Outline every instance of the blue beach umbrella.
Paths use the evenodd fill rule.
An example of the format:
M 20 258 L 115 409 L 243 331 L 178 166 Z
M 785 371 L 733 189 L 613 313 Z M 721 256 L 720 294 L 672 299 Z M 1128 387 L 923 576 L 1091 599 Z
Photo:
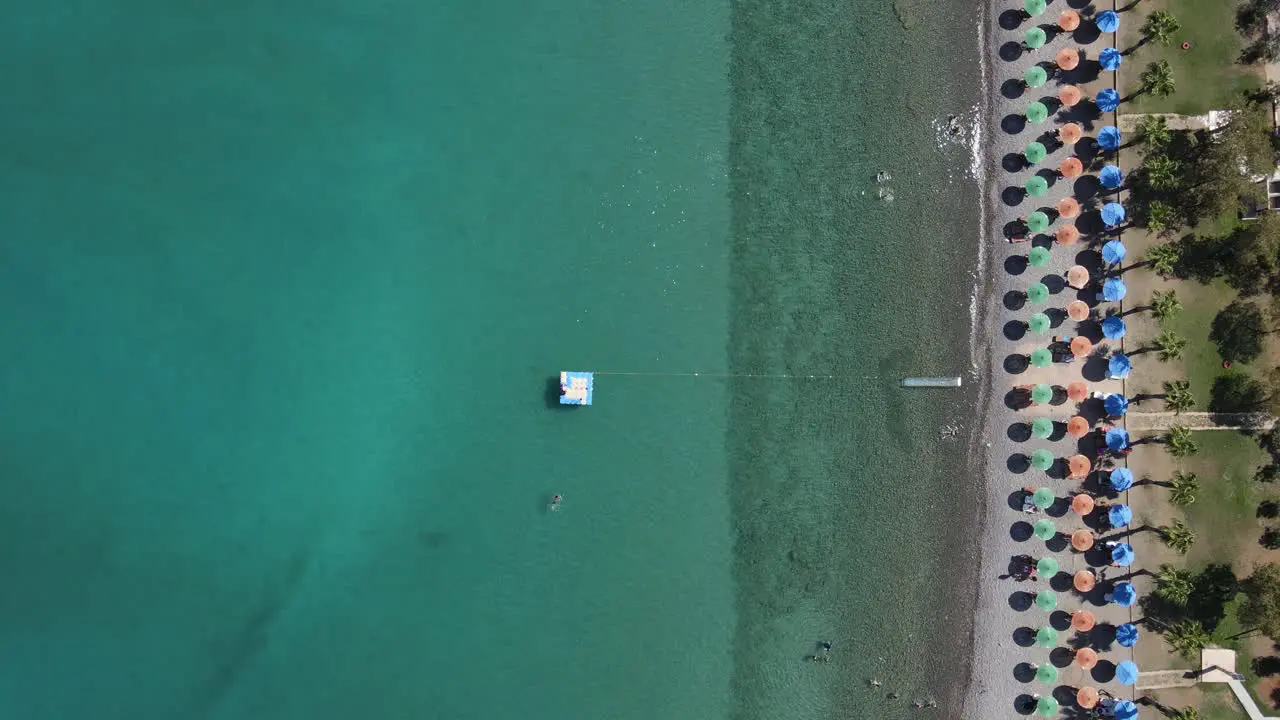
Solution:
M 1104 400 L 1104 409 L 1109 416 L 1121 416 L 1125 414 L 1130 403 L 1125 396 L 1115 393 L 1107 396 Z
M 1117 627 L 1116 632 L 1116 642 L 1122 647 L 1133 647 L 1136 643 L 1139 636 L 1139 632 L 1137 626 L 1131 623 L 1126 623 Z
M 1114 302 L 1120 301 L 1125 297 L 1127 290 L 1125 283 L 1119 278 L 1108 278 L 1103 285 L 1103 299 L 1107 301 Z
M 1098 173 L 1099 180 L 1104 187 L 1110 189 L 1116 189 L 1123 183 L 1123 174 L 1118 166 L 1112 165 L 1107 165 Z
M 1094 99 L 1095 103 L 1102 112 L 1112 112 L 1116 110 L 1120 102 L 1120 96 L 1117 90 L 1110 88 L 1105 88 L 1097 93 Z
M 1121 567 L 1128 567 L 1132 564 L 1136 556 L 1131 545 L 1127 543 L 1122 543 L 1111 548 L 1111 557 L 1114 564 Z
M 1104 223 L 1109 227 L 1117 226 L 1125 220 L 1126 214 L 1125 208 L 1120 203 L 1110 202 L 1104 205 L 1101 211 L 1101 217 Z
M 1115 720 L 1137 720 L 1138 716 L 1138 707 L 1134 702 L 1126 700 L 1120 700 L 1115 703 L 1112 708 L 1112 713 Z
M 1108 448 L 1114 451 L 1120 451 L 1129 446 L 1129 436 L 1126 429 L 1114 427 L 1106 431 L 1105 436 L 1105 441 Z
M 1121 582 L 1116 584 L 1112 592 L 1112 602 L 1122 607 L 1131 607 L 1136 601 L 1137 597 L 1136 590 L 1132 584 L 1127 582 Z
M 1099 147 L 1105 150 L 1117 150 L 1120 146 L 1122 142 L 1121 132 L 1117 127 L 1109 125 L 1102 128 L 1099 132 L 1096 140 Z
M 1116 491 L 1123 491 L 1132 487 L 1134 480 L 1132 471 L 1127 468 L 1117 468 L 1111 472 L 1107 483 Z M 1118 505 L 1114 507 L 1124 507 L 1127 511 L 1127 506 L 1122 506 Z
M 1115 11 L 1107 10 L 1098 14 L 1094 19 L 1095 24 L 1100 31 L 1106 33 L 1115 33 L 1118 29 L 1120 21 L 1119 15 Z
M 1111 506 L 1108 510 L 1108 519 L 1113 528 L 1119 528 L 1127 526 L 1132 520 L 1132 511 L 1129 506 L 1122 504 L 1118 504 Z
M 1120 51 L 1113 47 L 1103 49 L 1099 55 L 1098 61 L 1103 70 L 1110 71 L 1116 71 L 1122 62 L 1122 55 Z
M 1128 378 L 1131 368 L 1131 362 L 1125 353 L 1117 353 L 1110 358 L 1108 364 L 1108 373 L 1111 378 Z
M 1123 338 L 1126 333 L 1126 328 L 1125 321 L 1120 316 L 1109 316 L 1102 321 L 1101 325 L 1104 337 L 1108 339 L 1115 340 Z M 1116 359 L 1113 356 L 1112 360 Z
M 1126 660 L 1117 665 L 1115 679 L 1123 685 L 1134 685 L 1137 681 L 1139 673 L 1138 667 L 1134 662 Z
M 1119 263 L 1127 256 L 1127 249 L 1121 241 L 1112 239 L 1103 245 L 1101 253 L 1104 261 L 1110 264 Z

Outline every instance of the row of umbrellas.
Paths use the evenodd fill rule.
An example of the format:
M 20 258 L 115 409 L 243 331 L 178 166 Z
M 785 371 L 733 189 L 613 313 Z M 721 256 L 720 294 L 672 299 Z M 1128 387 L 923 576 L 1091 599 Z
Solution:
M 1120 20 L 1118 13 L 1112 10 L 1107 10 L 1094 15 L 1093 22 L 1099 31 L 1106 33 L 1114 33 L 1119 30 Z M 1079 13 L 1073 10 L 1063 10 L 1057 20 L 1057 26 L 1067 32 L 1071 32 L 1079 28 L 1081 21 Z M 1048 0 L 1024 0 L 1024 8 L 1027 14 L 1034 17 L 1042 14 L 1047 10 Z

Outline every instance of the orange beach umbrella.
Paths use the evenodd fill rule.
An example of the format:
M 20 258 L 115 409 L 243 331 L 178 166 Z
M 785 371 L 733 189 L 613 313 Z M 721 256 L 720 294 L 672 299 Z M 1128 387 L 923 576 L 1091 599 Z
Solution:
M 1064 10 L 1058 17 L 1057 23 L 1060 29 L 1067 32 L 1071 32 L 1077 29 L 1080 25 L 1080 17 L 1078 13 L 1072 10 Z
M 1098 655 L 1096 651 L 1088 647 L 1084 647 L 1075 651 L 1075 663 L 1083 669 L 1088 670 L 1096 666 L 1098 659 Z
M 1093 573 L 1089 570 L 1079 570 L 1073 577 L 1073 587 L 1080 592 L 1088 592 L 1094 588 L 1096 579 Z
M 1077 336 L 1070 341 L 1070 349 L 1073 355 L 1077 358 L 1082 358 L 1087 356 L 1093 351 L 1093 343 L 1087 337 L 1081 336 Z
M 1089 307 L 1084 301 L 1076 300 L 1068 304 L 1066 310 L 1069 318 L 1074 321 L 1082 321 L 1088 318 L 1090 311 Z
M 1080 493 L 1072 497 L 1071 510 L 1076 513 L 1083 516 L 1089 514 L 1095 507 L 1095 501 L 1093 497 L 1084 493 Z M 1082 532 L 1091 532 L 1086 529 Z
M 1057 95 L 1064 106 L 1069 107 L 1076 105 L 1083 99 L 1083 93 L 1076 85 L 1064 85 Z
M 1068 157 L 1060 164 L 1059 171 L 1065 178 L 1075 178 L 1080 176 L 1083 171 L 1083 166 L 1081 161 L 1075 157 Z
M 1096 624 L 1096 616 L 1090 611 L 1081 609 L 1074 612 L 1071 616 L 1071 628 L 1079 632 L 1086 632 L 1094 628 Z
M 1058 52 L 1055 58 L 1055 62 L 1061 70 L 1068 71 L 1075 69 L 1079 63 L 1079 55 L 1078 51 L 1072 48 L 1064 48 Z
M 1088 434 L 1090 428 L 1087 420 L 1080 416 L 1075 416 L 1068 421 L 1066 430 L 1067 434 L 1074 438 L 1081 438 Z M 1085 498 L 1090 497 L 1086 495 Z
M 1083 455 L 1073 455 L 1068 458 L 1069 476 L 1072 479 L 1081 479 L 1087 476 L 1092 468 L 1089 458 Z
M 1085 552 L 1094 546 L 1094 538 L 1091 532 L 1085 528 L 1072 533 L 1071 538 L 1071 544 L 1074 549 L 1080 552 Z
M 1076 701 L 1079 706 L 1084 709 L 1091 709 L 1096 707 L 1100 700 L 1100 694 L 1097 689 L 1089 686 L 1083 686 L 1077 691 Z
M 1066 197 L 1058 202 L 1056 208 L 1061 217 L 1069 219 L 1077 217 L 1080 213 L 1081 208 L 1077 200 L 1071 197 Z
M 1083 136 L 1083 129 L 1078 123 L 1068 123 L 1061 126 L 1058 130 L 1058 137 L 1061 142 L 1068 145 L 1078 142 Z
M 1083 266 L 1075 265 L 1068 269 L 1066 276 L 1068 285 L 1077 289 L 1081 289 L 1088 283 L 1090 278 L 1088 269 Z
M 1075 381 L 1067 384 L 1067 397 L 1073 402 L 1081 402 L 1088 398 L 1089 391 L 1088 385 L 1084 382 L 1080 381 Z
M 1060 244 L 1067 245 L 1071 245 L 1078 241 L 1080 236 L 1078 228 L 1073 224 L 1066 224 L 1058 227 L 1055 232 L 1055 239 Z

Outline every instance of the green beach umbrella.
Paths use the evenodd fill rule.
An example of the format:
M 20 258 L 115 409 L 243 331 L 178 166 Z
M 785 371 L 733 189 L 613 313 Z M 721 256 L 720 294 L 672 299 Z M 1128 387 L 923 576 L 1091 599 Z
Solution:
M 1026 292 L 1027 300 L 1033 303 L 1043 303 L 1047 301 L 1049 296 L 1049 291 L 1047 287 L 1044 283 L 1037 282 L 1029 286 Z
M 1049 540 L 1057 535 L 1056 527 L 1052 521 L 1048 519 L 1039 519 L 1034 526 L 1034 533 L 1036 537 L 1042 540 Z M 1054 598 L 1053 603 L 1056 608 L 1056 595 L 1050 593 L 1050 597 Z
M 1032 466 L 1039 470 L 1046 471 L 1052 466 L 1055 460 L 1053 453 L 1045 449 L 1038 449 L 1032 453 L 1031 460 Z
M 1033 402 L 1041 404 L 1048 403 L 1053 399 L 1053 389 L 1051 385 L 1042 383 L 1032 387 L 1031 396 Z
M 1024 151 L 1024 156 L 1027 162 L 1034 165 L 1044 160 L 1047 154 L 1047 150 L 1042 143 L 1033 141 L 1029 143 Z
M 1028 253 L 1027 257 L 1028 263 L 1031 267 L 1042 267 L 1048 264 L 1051 258 L 1050 252 L 1045 248 L 1037 246 L 1032 248 Z
M 1025 36 L 1025 45 L 1031 49 L 1038 49 L 1044 46 L 1047 41 L 1047 36 L 1044 30 L 1038 27 L 1034 27 L 1026 31 Z
M 1035 491 L 1032 496 L 1033 504 L 1038 508 L 1043 510 L 1053 505 L 1056 499 L 1052 490 L 1048 488 L 1042 487 Z
M 1042 696 L 1037 699 L 1036 713 L 1042 717 L 1055 717 L 1059 712 L 1059 703 L 1053 697 L 1047 696 Z
M 1044 86 L 1047 82 L 1047 72 L 1041 67 L 1037 65 L 1027 69 L 1024 74 L 1024 80 L 1028 88 L 1038 88 Z
M 1048 185 L 1047 180 L 1043 177 L 1036 175 L 1027 180 L 1024 187 L 1028 195 L 1035 197 L 1039 197 L 1045 195 L 1048 191 Z
M 1048 685 L 1052 685 L 1056 683 L 1058 676 L 1058 672 L 1057 668 L 1050 664 L 1042 664 L 1037 667 L 1036 675 L 1036 679 L 1043 684 Z
M 1041 102 L 1036 101 L 1028 104 L 1025 114 L 1026 119 L 1033 124 L 1043 123 L 1048 118 L 1048 108 Z
M 1034 211 L 1027 216 L 1026 223 L 1030 232 L 1035 233 L 1040 233 L 1045 231 L 1048 227 L 1050 223 L 1048 215 L 1041 211 Z M 1039 247 L 1035 248 L 1045 250 L 1045 248 Z
M 1041 348 L 1032 352 L 1029 357 L 1030 364 L 1035 367 L 1040 368 L 1048 368 L 1052 363 L 1052 353 L 1047 348 Z
M 1028 14 L 1032 16 L 1036 16 L 1044 13 L 1047 8 L 1047 4 L 1046 0 L 1025 0 L 1025 9 Z
M 1028 325 L 1029 329 L 1033 332 L 1040 334 L 1047 332 L 1051 329 L 1051 320 L 1047 314 L 1043 313 L 1035 313 L 1029 318 Z
M 1059 567 L 1057 560 L 1052 557 L 1047 556 L 1040 559 L 1037 564 L 1037 573 L 1042 577 L 1049 577 L 1057 574 Z
M 1047 439 L 1054 433 L 1054 422 L 1048 418 L 1041 417 L 1035 419 L 1032 423 L 1032 433 L 1036 438 L 1043 439 Z
M 1058 634 L 1052 627 L 1046 626 L 1041 628 L 1037 631 L 1035 640 L 1037 645 L 1044 647 L 1053 647 L 1057 644 Z

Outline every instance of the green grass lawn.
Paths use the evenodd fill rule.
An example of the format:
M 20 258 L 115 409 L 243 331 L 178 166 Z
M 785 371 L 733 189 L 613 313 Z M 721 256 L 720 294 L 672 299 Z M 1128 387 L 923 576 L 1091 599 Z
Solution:
M 1179 20 L 1182 28 L 1168 48 L 1149 43 L 1125 58 L 1119 72 L 1123 95 L 1135 91 L 1140 83 L 1140 75 L 1149 63 L 1166 59 L 1172 67 L 1177 91 L 1167 98 L 1141 96 L 1126 104 L 1122 112 L 1133 113 L 1159 112 L 1198 115 L 1213 109 L 1224 109 L 1243 92 L 1262 86 L 1261 67 L 1239 65 L 1238 58 L 1246 42 L 1235 30 L 1236 3 L 1223 0 L 1144 0 L 1133 10 L 1123 13 L 1117 47 L 1124 50 L 1136 45 L 1141 39 L 1140 30 L 1147 14 L 1160 9 L 1170 12 Z M 1191 49 L 1184 51 L 1180 47 L 1183 42 L 1191 43 Z
M 1215 345 L 1208 339 L 1212 322 L 1219 311 L 1236 298 L 1236 292 L 1219 280 L 1205 286 L 1195 281 L 1186 281 L 1179 283 L 1175 290 L 1183 307 L 1182 311 L 1166 324 L 1168 328 L 1186 339 L 1188 343 L 1179 362 L 1183 365 L 1185 376 L 1190 382 L 1196 401 L 1196 410 L 1207 410 L 1214 379 L 1225 371 Z M 1233 368 L 1243 372 L 1249 372 L 1248 365 L 1237 363 Z
M 1197 473 L 1200 483 L 1200 491 L 1195 502 L 1185 508 L 1187 522 L 1197 533 L 1197 540 L 1187 556 L 1187 566 L 1198 569 L 1213 562 L 1236 566 L 1237 575 L 1248 572 L 1248 568 L 1238 567 L 1241 551 L 1255 547 L 1261 532 L 1256 516 L 1257 507 L 1263 496 L 1262 487 L 1253 480 L 1257 467 L 1264 463 L 1266 457 L 1253 439 L 1238 432 L 1216 430 L 1197 432 L 1193 434 L 1200 447 L 1198 454 L 1183 461 L 1184 469 Z

